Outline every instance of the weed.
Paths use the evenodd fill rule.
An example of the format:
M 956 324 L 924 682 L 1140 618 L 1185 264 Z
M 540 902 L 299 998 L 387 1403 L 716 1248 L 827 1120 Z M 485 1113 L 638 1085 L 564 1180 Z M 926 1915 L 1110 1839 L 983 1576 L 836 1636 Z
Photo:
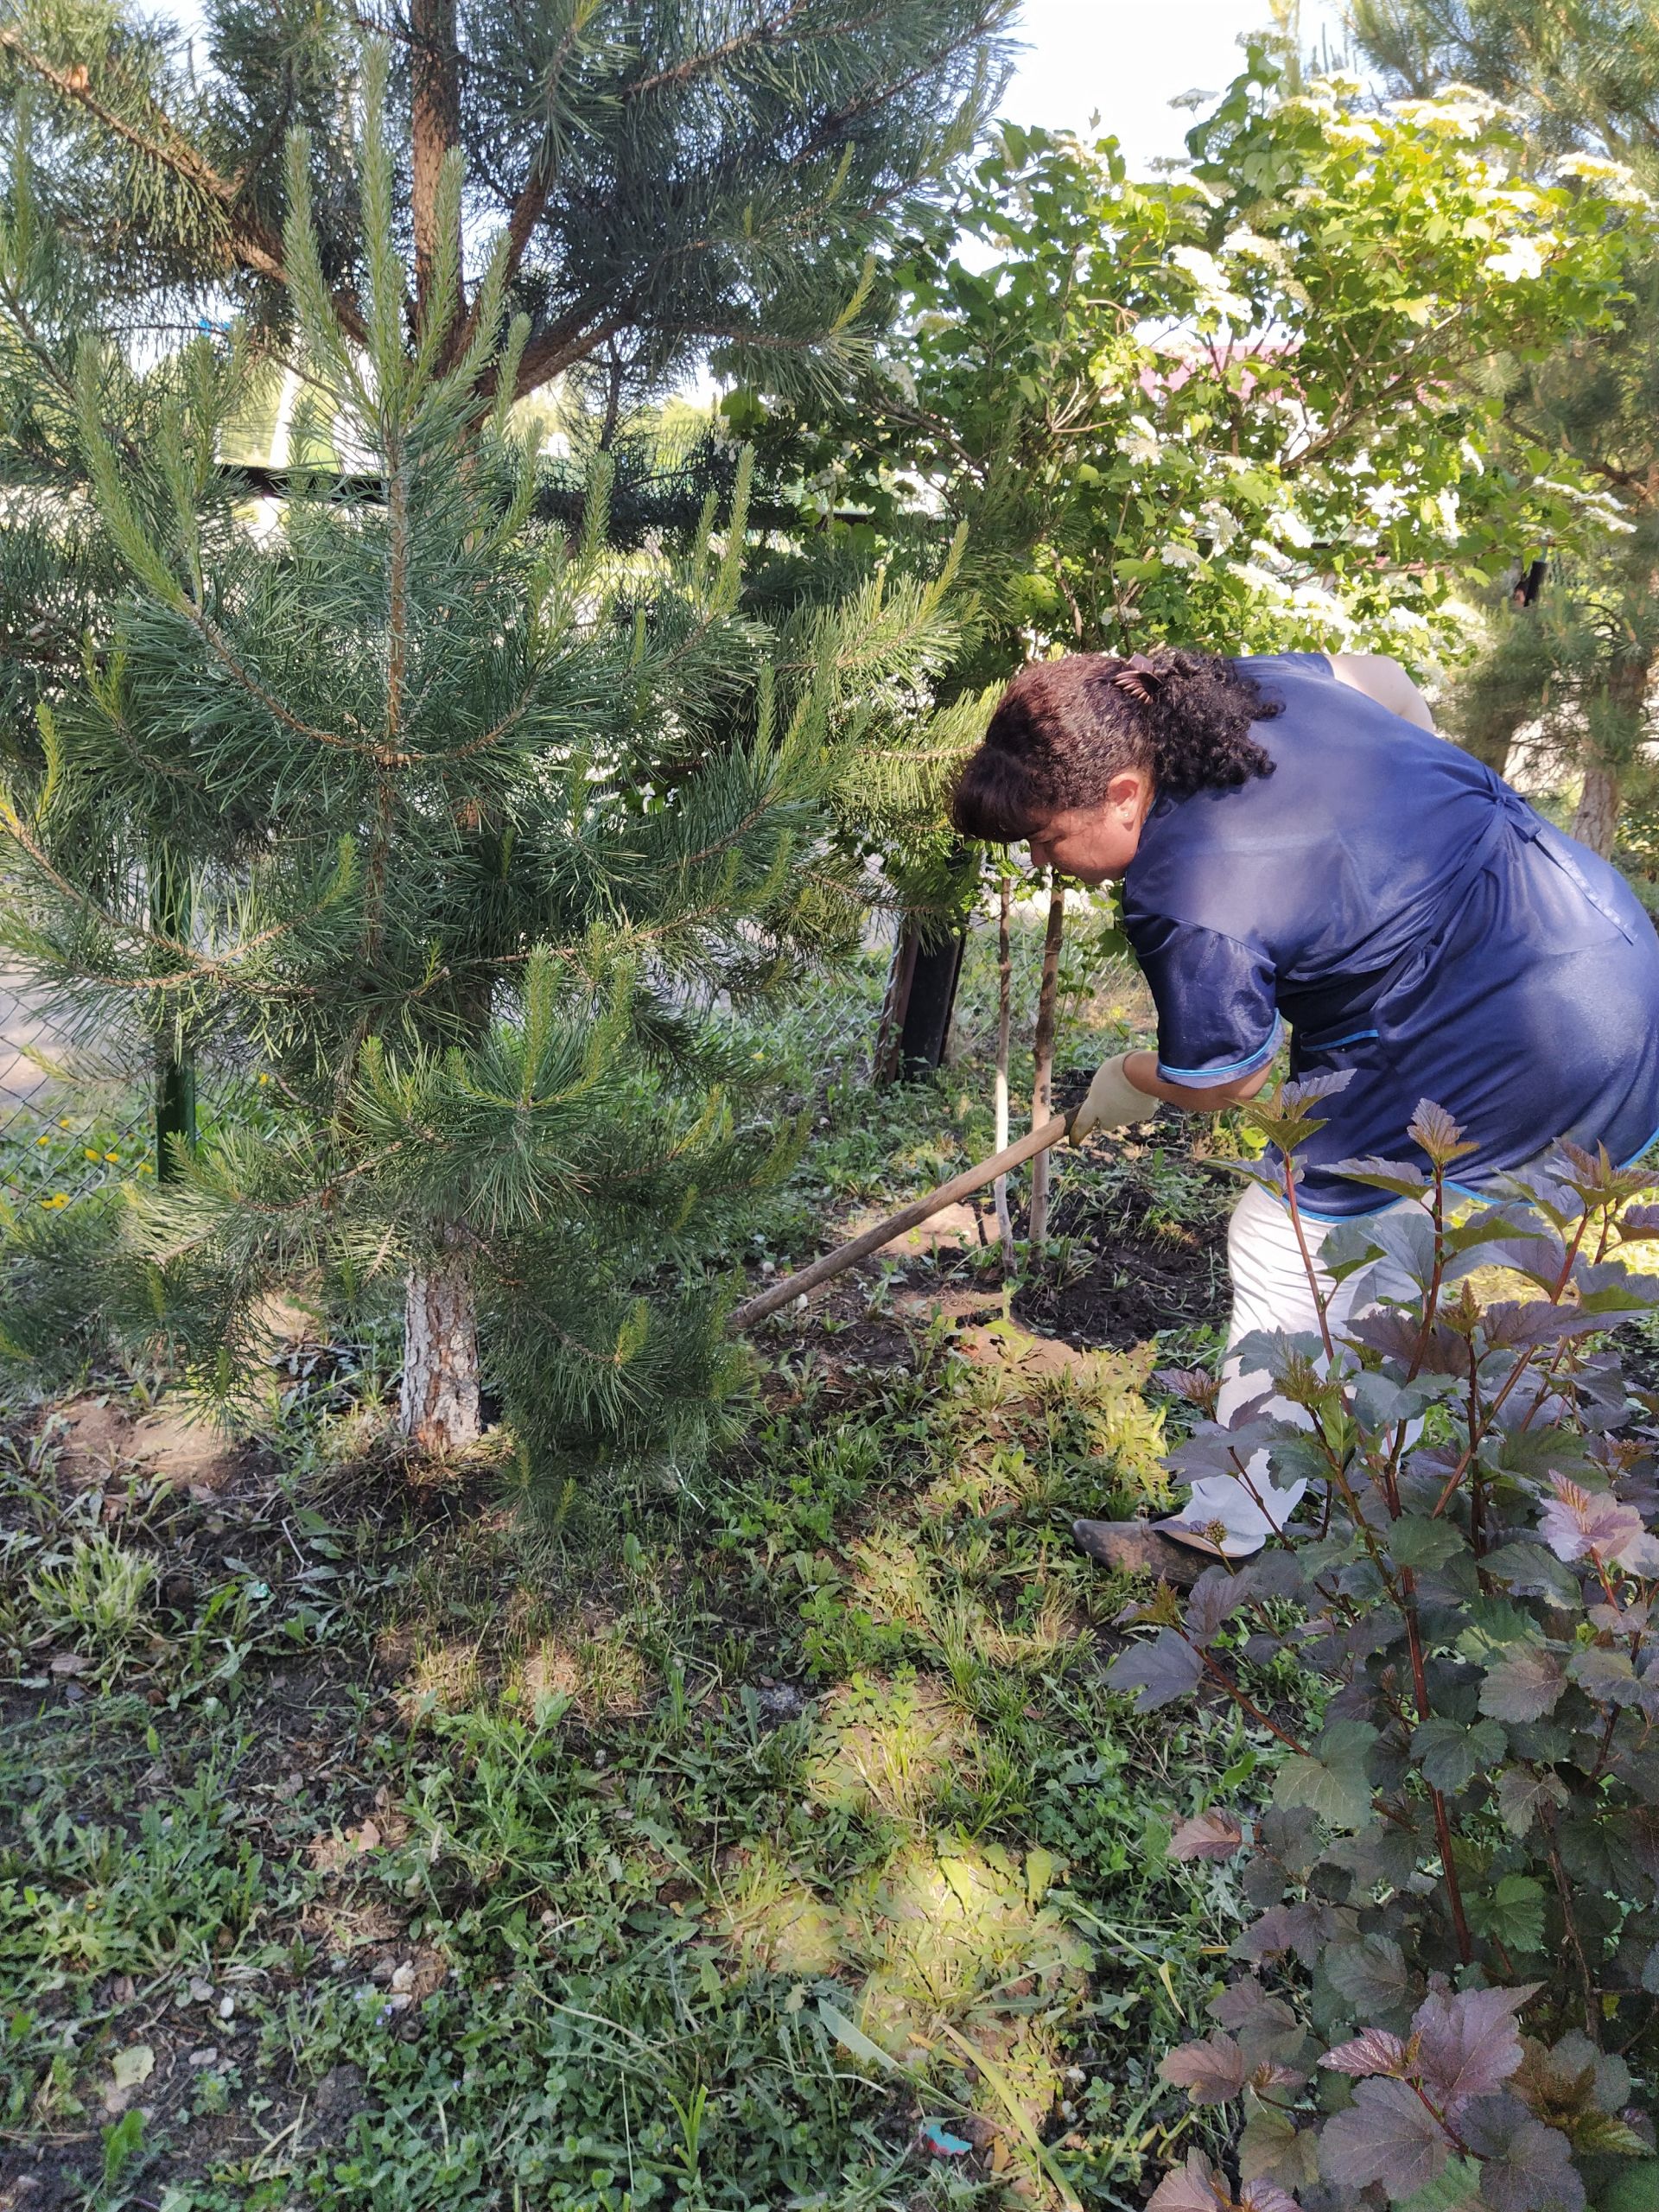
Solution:
M 74 1643 L 105 1677 L 119 1671 L 120 1664 L 148 1631 L 158 1578 L 154 1560 L 98 1530 L 73 1538 L 67 1557 L 47 1554 L 28 1579 L 26 1590 L 45 1633 L 52 1638 Z

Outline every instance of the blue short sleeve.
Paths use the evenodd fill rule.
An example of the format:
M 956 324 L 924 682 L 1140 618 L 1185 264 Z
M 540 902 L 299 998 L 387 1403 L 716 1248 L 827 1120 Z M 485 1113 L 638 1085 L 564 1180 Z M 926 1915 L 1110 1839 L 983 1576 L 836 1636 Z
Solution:
M 1276 1051 L 1283 1027 L 1276 1007 L 1273 964 L 1264 949 L 1223 933 L 1160 916 L 1142 919 L 1131 927 L 1131 940 L 1154 997 L 1158 1016 L 1158 1072 L 1166 1080 L 1198 1088 L 1229 1082 L 1262 1069 Z

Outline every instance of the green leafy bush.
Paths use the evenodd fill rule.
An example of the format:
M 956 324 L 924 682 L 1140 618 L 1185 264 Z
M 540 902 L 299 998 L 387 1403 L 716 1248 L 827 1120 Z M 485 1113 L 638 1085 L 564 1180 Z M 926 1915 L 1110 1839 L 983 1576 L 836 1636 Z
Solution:
M 1169 1463 L 1181 1478 L 1244 1469 L 1262 1448 L 1278 1479 L 1312 1478 L 1324 1511 L 1240 1568 L 1206 1568 L 1184 1606 L 1166 1586 L 1134 1616 L 1155 1631 L 1119 1656 L 1112 1675 L 1145 1712 L 1201 1693 L 1230 1700 L 1285 1745 L 1268 1806 L 1242 1815 L 1215 1806 L 1185 1821 L 1171 1840 L 1173 1859 L 1235 1862 L 1251 1917 L 1231 1947 L 1241 1970 L 1212 1999 L 1214 2031 L 1170 2053 L 1163 2071 L 1198 2104 L 1239 2114 L 1236 2180 L 1198 2152 L 1160 2185 L 1156 2212 L 1410 2205 L 1414 2212 L 1576 2212 L 1587 2202 L 1658 2202 L 1649 2092 L 1659 2050 L 1659 1541 L 1655 1482 L 1659 1394 L 1629 1390 L 1607 1333 L 1659 1304 L 1659 1282 L 1632 1272 L 1625 1246 L 1659 1230 L 1659 1208 L 1630 1204 L 1649 1179 L 1563 1143 L 1545 1173 L 1514 1179 L 1495 1204 L 1461 1211 L 1446 1174 L 1468 1147 L 1445 1111 L 1425 1102 L 1410 1127 L 1428 1169 L 1368 1159 L 1347 1171 L 1412 1205 L 1338 1226 L 1324 1241 L 1324 1262 L 1339 1281 L 1387 1255 L 1417 1287 L 1413 1302 L 1375 1304 L 1338 1334 L 1322 1306 L 1320 1334 L 1246 1339 L 1245 1370 L 1262 1370 L 1306 1425 L 1271 1415 L 1266 1392 L 1224 1427 L 1206 1418 Z M 1319 1100 L 1346 1077 L 1285 1085 L 1257 1121 L 1276 1149 L 1255 1173 L 1296 1210 L 1297 1159 Z M 1311 1680 L 1312 1726 L 1279 1700 L 1287 1657 Z M 1169 1383 L 1212 1413 L 1213 1381 L 1175 1373 Z

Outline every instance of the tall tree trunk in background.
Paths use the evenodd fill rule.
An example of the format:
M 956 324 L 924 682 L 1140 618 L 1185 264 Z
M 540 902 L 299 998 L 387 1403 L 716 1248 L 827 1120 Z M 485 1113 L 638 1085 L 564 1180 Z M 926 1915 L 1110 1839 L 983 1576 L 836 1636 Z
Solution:
M 1635 757 L 1643 735 L 1653 667 L 1646 653 L 1639 651 L 1614 663 L 1607 681 L 1604 724 L 1593 712 L 1591 716 L 1592 741 L 1585 753 L 1583 789 L 1571 827 L 1571 834 L 1602 857 L 1611 857 L 1622 809 L 1624 764 Z
M 400 1430 L 422 1454 L 444 1459 L 477 1440 L 480 1432 L 476 1309 L 469 1272 L 456 1239 L 448 1252 L 431 1262 L 411 1269 L 407 1281 L 405 1330 L 399 1414 Z
M 1605 859 L 1612 855 L 1619 820 L 1621 796 L 1618 767 L 1592 757 L 1586 764 L 1583 789 L 1571 826 L 1571 835 Z
M 1001 873 L 999 887 L 998 976 L 999 980 L 998 1022 L 995 1077 L 995 1150 L 1005 1150 L 1009 1141 L 1009 1071 L 1012 1007 L 1010 927 L 1011 880 L 1006 873 Z M 1015 1266 L 1014 1242 L 1010 1211 L 1007 1174 L 995 1179 L 994 1198 L 1005 1274 L 1011 1278 Z
M 447 154 L 460 145 L 460 62 L 456 33 L 456 0 L 412 0 L 410 16 L 411 124 L 411 209 L 416 251 L 417 315 L 423 329 L 429 311 L 434 270 L 443 243 L 439 238 L 437 201 L 440 179 Z M 448 244 L 460 269 L 459 230 Z
M 1036 1129 L 1052 1116 L 1052 1090 L 1058 967 L 1065 919 L 1065 894 L 1058 880 L 1052 878 L 1045 943 L 1033 1050 L 1034 1071 L 1031 1127 Z M 1051 1154 L 1045 1151 L 1033 1160 L 1029 1240 L 1033 1258 L 1040 1258 L 1046 1243 L 1049 1214 Z

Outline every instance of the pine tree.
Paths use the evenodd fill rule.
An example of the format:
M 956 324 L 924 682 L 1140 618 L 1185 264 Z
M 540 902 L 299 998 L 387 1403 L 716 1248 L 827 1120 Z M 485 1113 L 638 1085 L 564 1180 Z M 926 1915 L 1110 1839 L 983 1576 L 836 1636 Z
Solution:
M 1507 369 L 1506 412 L 1514 434 L 1600 480 L 1615 508 L 1614 528 L 1558 547 L 1541 594 L 1517 593 L 1495 611 L 1490 650 L 1468 674 L 1452 708 L 1463 739 L 1501 766 L 1518 730 L 1531 724 L 1555 758 L 1582 779 L 1573 832 L 1601 854 L 1612 853 L 1626 804 L 1651 801 L 1652 775 L 1646 759 L 1650 696 L 1659 659 L 1659 260 L 1633 270 L 1619 323 Z M 1565 156 L 1608 156 L 1629 166 L 1650 193 L 1659 185 L 1659 33 L 1651 10 L 1590 0 L 1355 0 L 1352 24 L 1364 50 L 1399 91 L 1421 95 L 1449 82 L 1472 83 L 1522 108 L 1545 165 Z
M 762 1005 L 810 957 L 848 944 L 861 918 L 861 805 L 903 783 L 889 756 L 899 738 L 929 741 L 928 684 L 957 647 L 944 570 L 929 583 L 883 578 L 766 622 L 743 604 L 747 460 L 721 516 L 707 508 L 683 556 L 618 552 L 607 540 L 606 461 L 594 465 L 578 534 L 538 516 L 538 471 L 512 414 L 535 325 L 509 310 L 514 246 L 505 233 L 470 296 L 461 276 L 463 157 L 452 148 L 434 190 L 435 252 L 410 282 L 385 105 L 385 51 L 370 49 L 360 137 L 349 156 L 364 226 L 348 308 L 311 209 L 317 153 L 302 130 L 289 135 L 281 259 L 308 399 L 302 444 L 350 457 L 351 473 L 296 471 L 277 532 L 250 531 L 230 510 L 216 457 L 261 365 L 257 344 L 202 335 L 143 377 L 77 342 L 72 370 L 20 343 L 18 213 L 30 197 L 26 164 L 12 181 L 1 311 L 13 381 L 69 392 L 77 447 L 125 585 L 86 650 L 84 675 L 45 687 L 37 765 L 19 754 L 0 819 L 0 944 L 90 1020 L 150 1045 L 174 1039 L 266 1075 L 279 1104 L 269 1128 L 230 1126 L 119 1225 L 119 1252 L 99 1257 L 105 1310 L 128 1338 L 161 1337 L 204 1384 L 232 1396 L 257 1362 L 261 1297 L 306 1275 L 349 1300 L 404 1284 L 404 1428 L 419 1449 L 453 1452 L 477 1434 L 480 1372 L 503 1393 L 531 1474 L 552 1480 L 575 1459 L 682 1461 L 734 1372 L 708 1257 L 723 1224 L 789 1160 L 793 1138 L 755 1107 L 753 1041 L 695 1011 L 717 991 L 735 1007 Z M 66 1222 L 20 1224 L 13 1313 L 73 1254 Z
M 207 0 L 204 47 L 112 0 L 14 0 L 0 23 L 0 99 L 44 101 L 54 137 L 47 219 L 98 245 L 129 288 L 141 271 L 150 289 L 219 314 L 227 294 L 257 330 L 279 335 L 294 316 L 283 144 L 302 128 L 318 257 L 346 336 L 364 345 L 361 199 L 351 125 L 362 29 L 378 24 L 393 54 L 391 98 L 407 122 L 392 188 L 396 231 L 414 263 L 412 317 L 423 326 L 442 270 L 475 238 L 498 235 L 506 309 L 529 323 L 512 375 L 521 394 L 574 370 L 616 383 L 619 401 L 661 386 L 713 352 L 763 388 L 794 371 L 810 385 L 857 344 L 864 256 L 974 140 L 1005 81 L 1007 0 L 696 0 L 414 1 L 408 10 L 348 7 L 343 0 Z M 439 365 L 451 366 L 477 335 L 476 296 L 448 328 Z M 439 197 L 451 156 L 465 155 L 463 193 Z

